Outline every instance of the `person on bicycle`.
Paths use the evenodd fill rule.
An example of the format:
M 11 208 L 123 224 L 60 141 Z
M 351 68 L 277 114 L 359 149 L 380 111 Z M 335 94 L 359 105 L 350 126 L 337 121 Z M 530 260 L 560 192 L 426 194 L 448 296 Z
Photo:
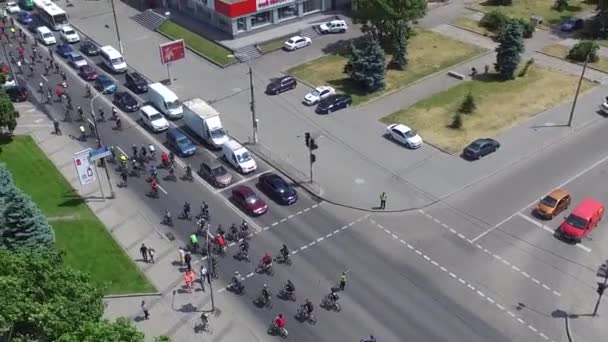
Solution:
M 248 244 L 247 240 L 243 240 L 239 246 L 240 249 L 243 254 L 246 255 L 248 254 L 249 246 L 249 242 Z
M 293 294 L 295 291 L 295 285 L 290 281 L 292 280 L 288 280 L 286 284 L 284 286 L 285 289 L 288 293 Z
M 280 314 L 275 318 L 274 322 L 275 326 L 279 329 L 285 329 L 286 323 L 286 321 L 282 314 Z
M 338 294 L 333 290 L 335 289 L 331 289 L 331 293 L 328 295 L 328 299 L 329 299 L 332 305 L 334 305 L 338 302 L 339 298 Z
M 223 236 L 224 235 L 218 234 L 215 238 L 217 246 L 219 251 L 221 251 L 225 248 L 226 242 Z
M 200 208 L 201 213 L 200 213 L 202 217 L 207 218 L 208 220 L 209 213 L 208 204 L 204 201 L 203 201 Z
M 207 313 L 203 312 L 205 313 L 202 313 L 200 317 L 203 325 L 206 326 L 207 326 L 209 322 L 209 318 Z
M 242 286 L 241 285 L 241 276 L 238 271 L 235 271 L 233 276 L 232 281 L 233 286 L 238 287 Z
M 192 170 L 190 164 L 187 164 L 185 170 L 186 176 L 191 178 L 192 176 Z
M 303 311 L 304 311 L 309 318 L 314 309 L 314 306 L 312 302 L 309 298 L 307 298 L 302 306 Z
M 169 164 L 169 157 L 167 153 L 163 152 L 161 155 L 161 159 L 162 163 L 164 166 L 168 166 Z
M 243 233 L 247 233 L 248 232 L 248 228 L 249 228 L 247 223 L 246 220 L 243 219 L 243 220 L 241 224 L 241 230 Z
M 223 229 L 221 224 L 218 224 L 217 230 L 216 231 L 217 235 L 222 235 L 222 237 L 225 233 Z
M 263 288 L 261 293 L 264 303 L 268 303 L 271 299 L 272 295 L 266 283 L 265 285 L 264 283 Z
M 280 248 L 280 253 L 284 260 L 288 258 L 289 254 L 289 250 L 285 243 L 284 245 L 283 243 L 281 250 Z
M 235 223 L 233 222 L 229 230 L 230 234 L 236 238 L 238 238 L 238 229 Z
M 263 266 L 267 267 L 266 268 L 271 266 L 272 264 L 272 256 L 268 253 L 266 252 L 262 259 Z
M 152 191 L 155 196 L 159 195 L 158 194 L 158 185 L 156 179 L 152 179 L 151 184 Z
M 113 118 L 117 118 L 118 117 L 117 112 L 117 111 L 116 107 L 112 106 L 111 112 L 112 110 L 112 116 Z
M 86 97 L 91 97 L 91 88 L 89 84 L 86 84 L 85 88 L 86 92 Z
M 98 113 L 99 113 L 100 121 L 105 121 L 105 114 L 102 108 L 99 108 Z
M 171 151 L 170 150 L 169 156 L 169 160 L 172 165 L 176 164 L 175 163 L 175 154 Z
M 126 168 L 127 164 L 127 158 L 122 152 L 119 158 L 120 162 L 122 168 Z
M 122 126 L 121 127 L 121 122 L 120 117 L 116 117 L 115 124 L 117 129 L 121 130 Z
M 186 200 L 183 206 L 183 216 L 187 218 L 190 217 L 190 213 L 191 207 L 189 202 L 187 201 Z
M 170 177 L 175 178 L 175 169 L 173 165 L 171 165 L 169 169 L 169 173 Z
M 144 157 L 142 158 L 147 159 L 147 150 L 145 146 L 143 144 L 140 149 L 140 154 Z
M 370 335 L 368 339 L 362 339 L 361 342 L 376 342 L 376 338 L 372 335 Z

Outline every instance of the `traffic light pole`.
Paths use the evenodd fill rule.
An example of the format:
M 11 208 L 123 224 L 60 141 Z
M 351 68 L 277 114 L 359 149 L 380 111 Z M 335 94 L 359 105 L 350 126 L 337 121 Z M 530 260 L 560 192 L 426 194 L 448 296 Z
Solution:
M 309 146 L 309 166 L 310 182 L 312 185 L 313 181 L 313 165 L 314 161 L 313 160 L 312 146 L 313 145 Z
M 309 152 L 309 167 L 310 183 L 313 183 L 313 164 L 314 164 L 316 160 L 316 156 L 317 155 L 313 154 L 313 151 L 319 147 L 317 146 L 314 138 L 312 138 L 310 132 L 305 132 L 305 144 L 308 148 Z
M 598 292 L 598 297 L 593 311 L 592 316 L 595 317 L 598 315 L 599 306 L 604 293 L 605 289 L 608 288 L 608 260 L 606 260 L 606 261 L 600 268 L 597 274 L 599 276 L 603 278 L 603 282 L 602 283 L 598 283 L 597 294 Z

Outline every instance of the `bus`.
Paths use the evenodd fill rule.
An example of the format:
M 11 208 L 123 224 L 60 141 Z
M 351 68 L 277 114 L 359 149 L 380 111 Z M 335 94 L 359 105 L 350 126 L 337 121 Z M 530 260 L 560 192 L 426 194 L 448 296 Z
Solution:
M 30 11 L 33 10 L 33 0 L 19 0 L 18 2 L 19 6 L 21 9 Z
M 66 12 L 53 2 L 49 0 L 33 0 L 34 8 L 35 13 L 38 15 L 42 22 L 49 26 L 52 30 L 59 30 L 64 27 L 68 25 L 68 18 Z

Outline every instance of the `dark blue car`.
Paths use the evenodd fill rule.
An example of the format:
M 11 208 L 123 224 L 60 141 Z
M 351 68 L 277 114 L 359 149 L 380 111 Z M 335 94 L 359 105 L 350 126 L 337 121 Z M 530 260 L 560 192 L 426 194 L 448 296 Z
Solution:
M 68 44 L 66 43 L 61 43 L 56 46 L 56 53 L 60 56 L 64 58 L 67 58 L 68 54 L 72 53 L 73 51 L 72 47 Z
M 105 94 L 113 94 L 117 91 L 117 87 L 116 85 L 111 78 L 106 75 L 100 74 L 102 75 L 98 75 L 95 81 L 95 88 Z
M 17 21 L 22 24 L 27 25 L 31 24 L 33 20 L 33 19 L 32 15 L 28 12 L 24 11 L 22 11 L 17 14 Z

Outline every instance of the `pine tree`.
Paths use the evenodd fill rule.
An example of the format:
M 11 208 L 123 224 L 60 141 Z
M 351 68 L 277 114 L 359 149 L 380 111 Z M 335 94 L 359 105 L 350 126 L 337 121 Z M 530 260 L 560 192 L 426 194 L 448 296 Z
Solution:
M 523 34 L 521 26 L 515 22 L 510 22 L 505 28 L 499 38 L 499 45 L 496 49 L 497 55 L 495 68 L 502 77 L 507 80 L 514 79 L 516 70 L 521 60 L 521 54 L 524 50 Z
M 459 108 L 459 112 L 467 114 L 473 113 L 476 109 L 476 105 L 475 100 L 473 94 L 469 91 L 465 97 Z
M 555 4 L 555 8 L 560 12 L 561 12 L 567 9 L 568 7 L 568 0 L 556 0 Z
M 456 112 L 452 117 L 452 121 L 449 126 L 451 128 L 455 129 L 459 129 L 462 127 L 463 123 L 462 116 L 460 112 Z
M 408 61 L 407 51 L 408 43 L 409 29 L 406 27 L 407 23 L 401 21 L 394 35 L 394 50 L 392 59 L 390 65 L 399 70 L 403 70 L 407 67 Z
M 10 190 L 14 189 L 14 185 L 11 173 L 9 171 L 4 163 L 0 163 L 0 207 L 3 207 L 1 203 L 6 195 L 8 194 Z
M 349 56 L 349 63 L 351 66 L 350 76 L 353 81 L 359 84 L 366 90 L 372 92 L 384 88 L 385 84 L 385 55 L 378 41 L 367 35 L 361 49 L 351 46 L 352 50 Z
M 11 135 L 17 125 L 17 118 L 19 117 L 19 113 L 15 109 L 13 104 L 10 99 L 8 95 L 5 91 L 0 91 L 0 134 L 6 134 Z
M 23 248 L 30 250 L 51 249 L 54 245 L 55 236 L 53 231 L 46 218 L 34 203 L 30 197 L 17 188 L 13 188 L 3 199 L 3 207 L 0 218 L 0 246 L 13 250 Z

